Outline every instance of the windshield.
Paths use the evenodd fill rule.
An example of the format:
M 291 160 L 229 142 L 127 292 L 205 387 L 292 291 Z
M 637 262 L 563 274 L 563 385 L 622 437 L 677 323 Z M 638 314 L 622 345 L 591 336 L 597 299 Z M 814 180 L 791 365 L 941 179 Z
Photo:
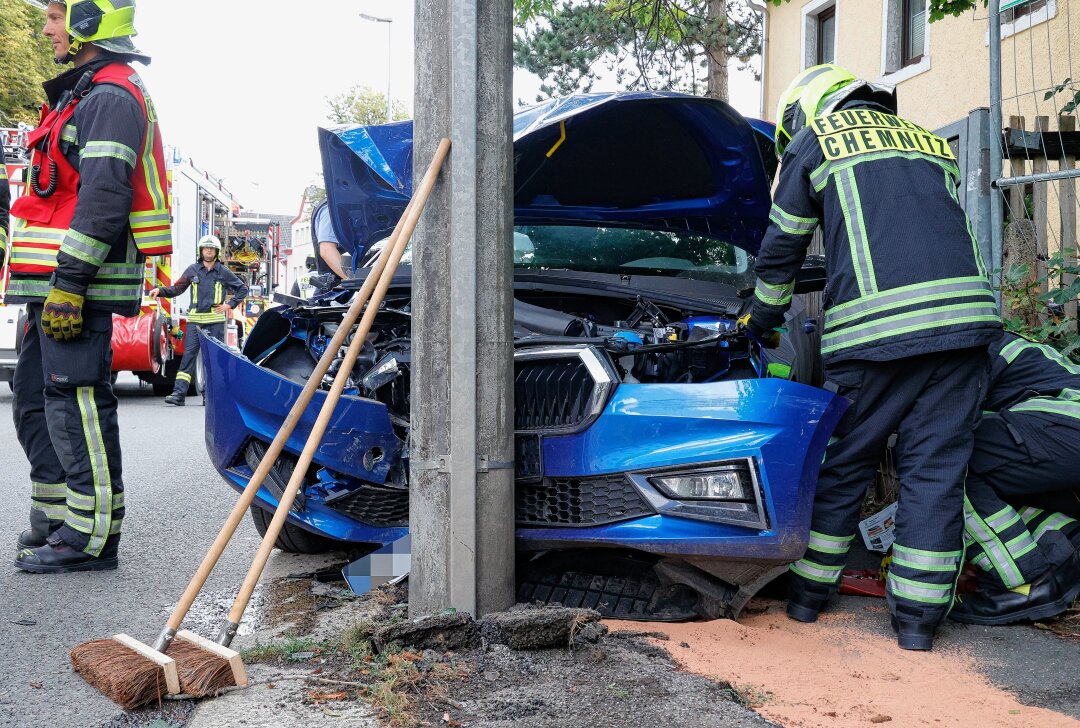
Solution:
M 514 228 L 514 252 L 515 268 L 519 270 L 569 270 L 610 274 L 672 277 L 724 283 L 740 290 L 754 286 L 753 257 L 738 247 L 706 236 L 650 230 L 603 227 L 561 226 L 520 226 Z M 385 239 L 372 245 L 362 263 L 362 267 L 370 267 L 386 243 Z M 411 250 L 407 249 L 400 264 L 411 265 Z

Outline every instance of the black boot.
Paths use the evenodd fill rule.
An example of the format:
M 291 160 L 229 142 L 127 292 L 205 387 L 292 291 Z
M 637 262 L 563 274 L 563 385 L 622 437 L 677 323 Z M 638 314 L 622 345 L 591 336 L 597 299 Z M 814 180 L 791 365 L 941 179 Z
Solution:
M 936 625 L 914 622 L 900 621 L 893 615 L 891 622 L 893 629 L 897 632 L 898 646 L 903 650 L 926 651 L 931 650 L 936 629 Z
M 108 549 L 99 558 L 82 551 L 74 549 L 56 536 L 52 536 L 46 545 L 33 549 L 21 549 L 15 560 L 16 568 L 33 573 L 65 573 L 83 571 L 100 571 L 117 569 L 118 563 L 115 547 Z
M 949 615 L 955 621 L 980 625 L 1002 625 L 1020 621 L 1031 621 L 1052 617 L 1065 611 L 1080 594 L 1080 551 L 1076 551 L 1064 564 L 1048 571 L 1021 590 L 1014 590 L 985 587 L 973 593 L 959 595 Z
M 38 532 L 33 529 L 27 529 L 19 534 L 17 541 L 17 550 L 30 549 L 38 548 L 47 544 L 47 537 L 42 537 Z
M 164 398 L 164 403 L 177 406 L 185 406 L 185 396 L 183 393 L 175 392 Z

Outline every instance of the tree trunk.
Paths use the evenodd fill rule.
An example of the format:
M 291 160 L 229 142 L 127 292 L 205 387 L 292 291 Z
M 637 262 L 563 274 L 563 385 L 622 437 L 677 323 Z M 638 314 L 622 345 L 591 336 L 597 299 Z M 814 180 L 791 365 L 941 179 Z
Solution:
M 728 63 L 730 58 L 726 36 L 727 17 L 725 0 L 708 0 L 707 9 L 707 16 L 711 25 L 717 28 L 717 32 L 711 34 L 715 40 L 706 48 L 707 62 L 707 78 L 708 82 L 706 95 L 710 98 L 714 98 L 727 101 L 729 93 L 729 80 Z

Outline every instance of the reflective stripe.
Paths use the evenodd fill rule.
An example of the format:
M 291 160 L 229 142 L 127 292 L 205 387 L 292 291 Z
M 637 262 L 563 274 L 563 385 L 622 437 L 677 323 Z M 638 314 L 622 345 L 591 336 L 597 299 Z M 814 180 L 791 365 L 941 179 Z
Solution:
M 842 537 L 835 537 L 810 530 L 809 548 L 819 552 L 833 554 L 846 554 L 849 550 L 855 536 Z
M 773 285 L 766 282 L 758 277 L 755 289 L 755 297 L 764 303 L 770 305 L 782 306 L 787 304 L 791 301 L 795 285 L 794 282 L 785 284 Z
M 1080 402 L 1046 397 L 1035 397 L 1008 408 L 1010 412 L 1038 412 L 1054 414 L 1080 419 Z
M 31 498 L 55 498 L 53 499 L 65 498 L 67 493 L 67 487 L 66 483 L 47 484 L 35 482 L 31 482 Z
M 107 458 L 92 387 L 78 387 L 77 398 L 82 418 L 82 424 L 94 482 L 95 509 L 93 526 L 85 552 L 95 556 L 99 555 L 104 547 L 111 528 L 112 502 L 112 487 Z
M 1076 522 L 1076 519 L 1072 518 L 1060 513 L 1055 513 L 1045 520 L 1035 531 L 1032 535 L 1036 542 L 1040 540 L 1046 533 L 1052 530 L 1059 530 L 1068 524 Z
M 77 143 L 77 130 L 74 124 L 68 123 L 61 129 L 61 140 L 73 143 Z
M 163 210 L 167 209 L 166 203 L 154 157 L 154 141 L 157 130 L 157 124 L 151 121 L 147 125 L 145 142 L 143 150 L 142 159 L 147 188 L 151 195 L 156 210 Z M 149 104 L 149 98 L 145 99 Z
M 31 510 L 35 510 L 44 514 L 47 519 L 55 521 L 65 521 L 68 514 L 68 509 L 66 505 L 61 503 L 48 503 L 31 499 Z
M 1028 523 L 1040 514 L 1044 512 L 1042 509 L 1031 507 L 1025 507 L 1021 509 L 1020 514 L 1026 525 Z
M 1023 339 L 1018 339 L 1003 347 L 999 354 L 1007 364 L 1012 364 L 1019 355 L 1027 350 L 1035 350 L 1052 362 L 1057 364 L 1071 374 L 1080 375 L 1080 366 L 1073 363 L 1065 358 L 1055 349 L 1047 345 L 1033 342 Z
M 843 566 L 831 566 L 818 564 L 803 558 L 794 563 L 790 567 L 791 571 L 805 578 L 815 581 L 828 584 L 834 584 L 838 582 L 842 574 Z
M 149 211 L 140 211 L 131 213 L 130 218 L 133 227 L 138 226 L 142 227 L 159 225 L 171 222 L 171 214 L 166 210 L 151 210 Z
M 818 218 L 809 218 L 792 215 L 788 213 L 774 203 L 770 212 L 769 219 L 785 232 L 794 235 L 808 235 L 813 233 L 818 226 L 819 222 Z
M 96 505 L 96 500 L 94 496 L 77 492 L 69 489 L 66 493 L 66 501 L 67 507 L 85 511 L 94 512 Z M 111 507 L 113 511 L 124 507 L 124 492 L 114 492 L 111 501 Z
M 175 379 L 185 381 L 190 383 L 191 379 L 191 375 L 185 372 L 177 372 Z
M 893 563 L 917 570 L 930 571 L 945 571 L 950 572 L 956 570 L 962 555 L 962 551 L 940 552 L 927 551 L 909 548 L 894 543 L 893 547 L 894 551 Z
M 988 301 L 938 307 L 915 312 L 899 314 L 823 335 L 822 340 L 822 353 L 828 353 L 836 350 L 916 331 L 963 324 L 984 322 L 1001 323 L 994 302 Z
M 60 247 L 61 252 L 95 266 L 100 266 L 108 255 L 110 250 L 110 245 L 72 229 L 69 229 Z
M 137 162 L 137 154 L 133 149 L 121 143 L 106 141 L 89 141 L 81 149 L 79 155 L 80 160 L 88 158 L 117 158 L 128 164 L 134 169 Z
M 0 227 L 0 250 L 6 251 L 7 247 L 8 239 L 8 235 L 7 231 L 5 227 Z
M 974 232 L 970 217 L 964 212 L 966 226 L 973 250 L 973 256 L 976 262 L 979 273 L 985 277 L 987 274 L 987 270 L 977 238 Z M 955 203 L 962 208 L 964 207 L 959 198 L 959 177 L 954 175 L 947 169 L 944 173 L 945 185 Z
M 1025 531 L 1004 544 L 1011 557 L 1015 560 L 1019 559 L 1037 547 L 1029 532 Z
M 222 284 L 219 282 L 215 282 L 214 287 L 214 304 L 217 305 L 223 302 L 224 298 L 224 293 Z
M 980 276 L 933 280 L 886 290 L 831 307 L 825 314 L 825 325 L 827 330 L 855 319 L 912 305 L 946 298 L 974 296 L 984 296 L 989 300 L 993 300 L 993 293 L 987 278 Z
M 985 523 L 996 532 L 1000 533 L 1006 528 L 1020 519 L 1020 514 L 1015 511 L 1011 506 L 1006 506 L 998 512 L 986 518 Z
M 994 570 L 1006 586 L 1011 588 L 1026 583 L 1013 559 L 996 533 L 985 524 L 967 498 L 965 497 L 964 509 L 965 529 L 980 546 L 992 565 Z
M 949 604 L 952 599 L 951 591 L 954 584 L 936 584 L 918 581 L 897 576 L 890 571 L 887 578 L 887 584 L 890 591 L 896 596 L 923 603 L 938 604 Z
M 39 280 L 23 278 L 11 278 L 8 283 L 7 294 L 11 296 L 17 296 L 27 298 L 46 298 L 51 288 L 47 280 Z
M 196 313 L 188 312 L 187 316 L 188 322 L 199 323 L 218 323 L 226 321 L 225 314 L 213 312 L 207 313 Z
M 979 568 L 988 573 L 995 571 L 992 563 L 986 554 L 984 552 L 970 560 Z
M 839 196 L 847 229 L 852 262 L 854 267 L 861 296 L 878 292 L 872 260 L 859 197 L 853 171 L 849 169 L 837 176 Z

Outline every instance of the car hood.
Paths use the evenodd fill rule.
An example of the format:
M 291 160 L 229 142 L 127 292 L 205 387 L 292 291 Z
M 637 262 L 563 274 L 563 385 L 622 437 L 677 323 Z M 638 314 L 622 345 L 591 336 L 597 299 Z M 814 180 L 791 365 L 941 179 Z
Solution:
M 768 223 L 771 176 L 771 124 L 745 119 L 724 102 L 667 92 L 624 92 L 570 96 L 521 110 L 513 117 L 515 225 L 578 225 L 644 228 L 701 234 L 734 244 L 755 255 Z M 344 247 L 359 260 L 371 244 L 390 234 L 413 191 L 413 126 L 411 120 L 375 126 L 341 126 L 319 130 L 320 147 L 333 224 Z

